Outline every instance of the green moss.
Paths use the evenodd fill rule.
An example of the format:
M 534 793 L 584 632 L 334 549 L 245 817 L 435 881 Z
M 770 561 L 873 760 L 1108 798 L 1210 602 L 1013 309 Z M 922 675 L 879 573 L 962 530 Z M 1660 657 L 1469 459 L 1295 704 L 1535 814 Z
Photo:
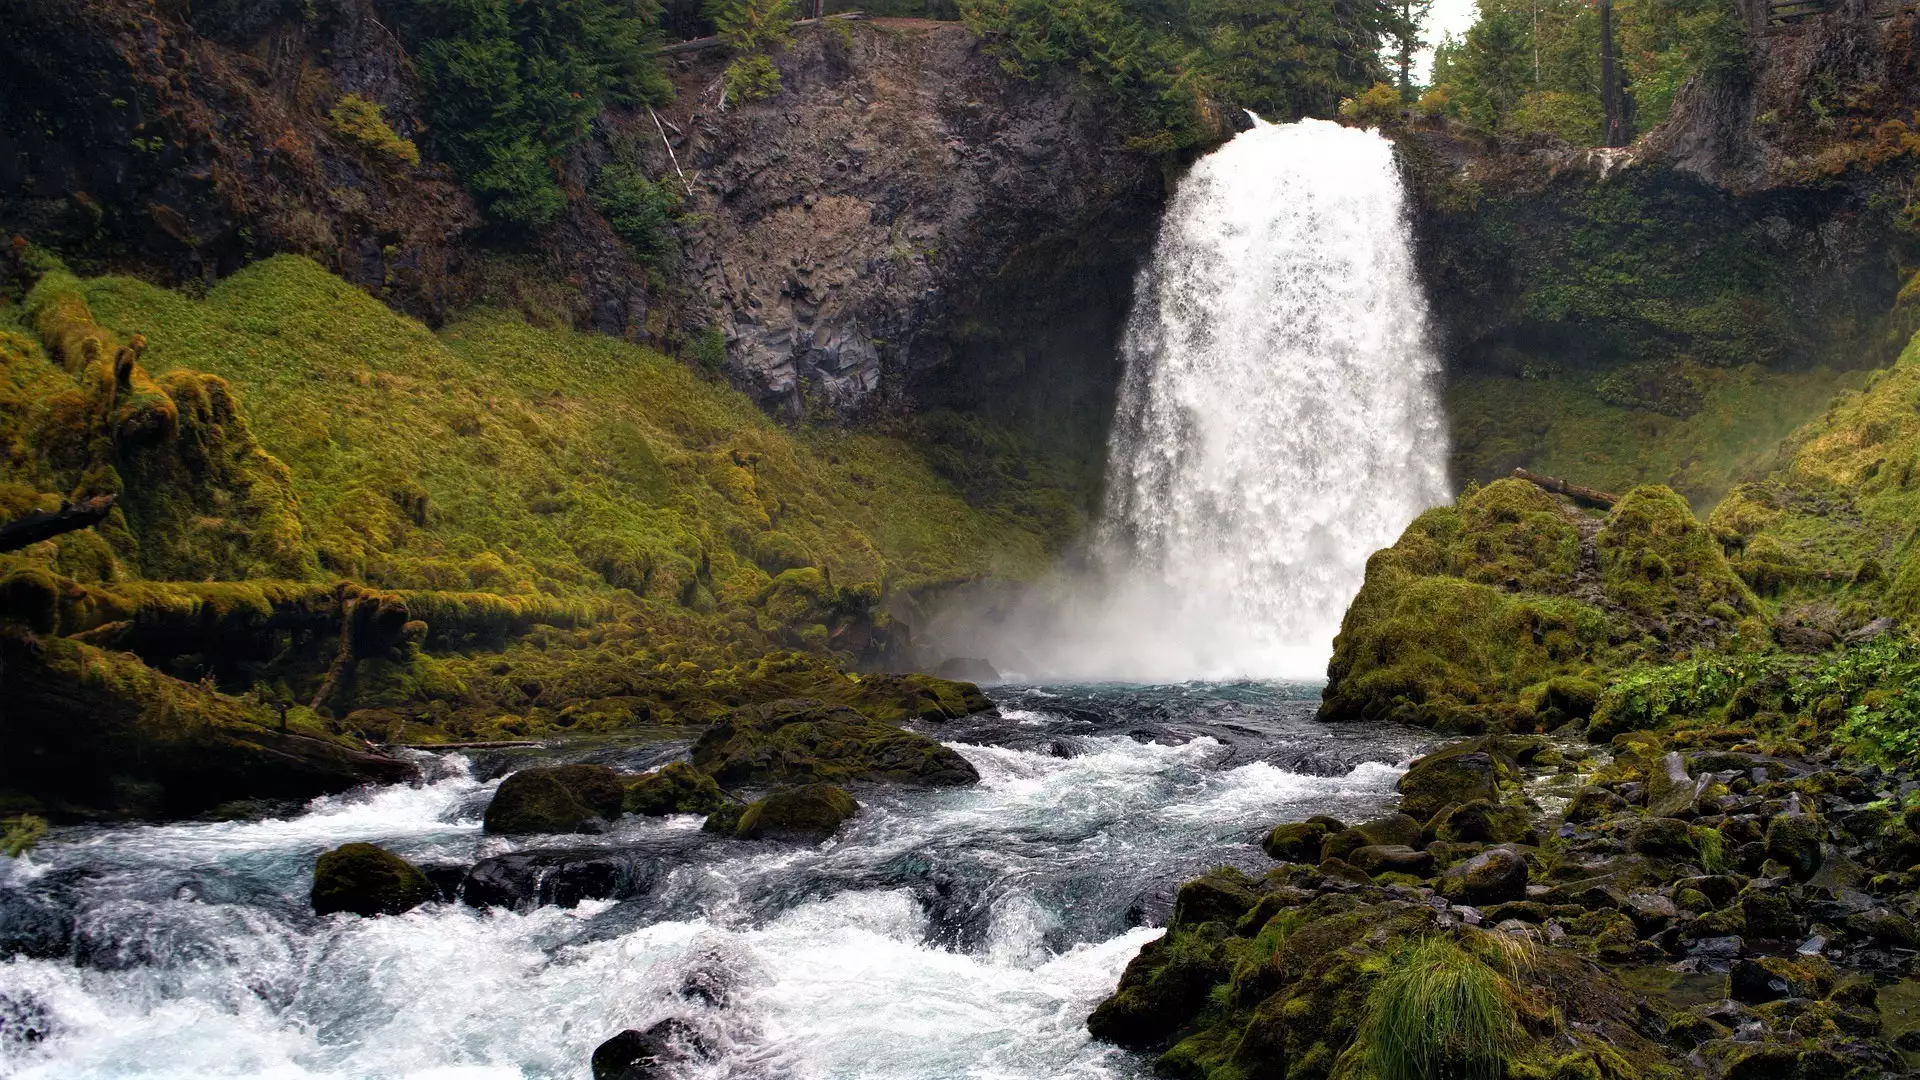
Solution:
M 22 814 L 0 820 L 0 852 L 11 858 L 19 858 L 32 848 L 49 831 L 49 824 L 45 818 L 32 814 Z
M 817 842 L 830 836 L 839 826 L 858 812 L 859 806 L 843 789 L 830 784 L 816 783 L 779 790 L 750 804 L 741 812 L 734 829 L 735 835 L 743 839 L 773 839 L 804 842 Z
M 393 853 L 370 843 L 350 843 L 322 854 L 316 863 L 310 900 L 316 915 L 345 912 L 366 916 L 401 914 L 434 897 L 434 889 L 419 869 Z

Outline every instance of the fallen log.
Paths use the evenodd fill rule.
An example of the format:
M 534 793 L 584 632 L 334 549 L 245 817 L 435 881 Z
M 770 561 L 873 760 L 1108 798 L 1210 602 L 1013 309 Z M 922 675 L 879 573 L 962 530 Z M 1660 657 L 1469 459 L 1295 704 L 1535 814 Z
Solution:
M 0 527 L 0 552 L 9 552 L 52 539 L 63 534 L 94 526 L 107 517 L 118 498 L 112 494 L 102 494 L 68 505 L 57 511 L 36 511 Z
M 726 46 L 727 42 L 721 37 L 713 36 L 684 41 L 663 46 L 657 50 L 657 55 L 667 55 L 699 51 Z M 792 25 L 796 28 L 826 23 L 832 21 L 858 21 L 866 18 L 865 12 L 849 11 L 823 17 L 796 20 Z
M 1565 495 L 1581 504 L 1604 510 L 1610 509 L 1620 500 L 1617 495 L 1569 483 L 1561 479 L 1532 472 L 1523 468 L 1514 468 L 1511 476 L 1534 484 L 1550 492 Z

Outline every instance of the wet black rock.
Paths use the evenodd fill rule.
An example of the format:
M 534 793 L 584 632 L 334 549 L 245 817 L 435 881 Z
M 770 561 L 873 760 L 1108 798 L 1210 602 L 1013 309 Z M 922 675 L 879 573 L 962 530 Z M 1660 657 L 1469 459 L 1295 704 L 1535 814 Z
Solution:
M 473 907 L 499 907 L 525 911 L 538 906 L 576 907 L 582 900 L 627 899 L 647 893 L 659 875 L 660 861 L 653 856 L 627 852 L 589 849 L 521 852 L 488 858 L 473 866 L 460 886 L 461 900 Z
M 627 1028 L 595 1048 L 591 1060 L 592 1080 L 663 1080 L 672 1074 L 672 1067 L 691 1059 L 703 1058 L 709 1055 L 708 1047 L 697 1029 L 685 1020 L 670 1017 L 642 1031 Z
M 625 793 L 619 774 L 607 766 L 578 764 L 524 769 L 508 776 L 500 785 L 486 811 L 483 825 L 487 833 L 513 835 L 602 831 L 622 813 Z
M 437 892 L 420 870 L 395 854 L 370 843 L 350 843 L 323 854 L 316 863 L 310 899 L 316 915 L 344 912 L 365 916 L 400 914 L 435 898 Z

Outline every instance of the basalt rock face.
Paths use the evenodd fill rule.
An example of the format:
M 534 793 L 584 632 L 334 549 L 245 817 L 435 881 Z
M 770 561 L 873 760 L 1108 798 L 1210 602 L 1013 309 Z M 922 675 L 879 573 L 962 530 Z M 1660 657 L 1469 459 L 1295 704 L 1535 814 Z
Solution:
M 1165 184 L 1152 158 L 1123 149 L 1106 105 L 1075 79 L 1061 74 L 1026 82 L 1006 74 L 978 37 L 956 24 L 883 19 L 839 32 L 805 32 L 778 58 L 783 87 L 771 100 L 717 109 L 719 53 L 704 53 L 675 76 L 681 97 L 663 116 L 675 124 L 678 160 L 694 180 L 691 209 L 702 217 L 688 239 L 684 286 L 716 301 L 710 318 L 726 329 L 730 375 L 761 402 L 790 415 L 849 415 L 887 405 L 984 407 L 1020 422 L 1092 410 L 1103 429 L 1119 374 L 1114 350 L 1137 258 L 1151 241 Z M 671 168 L 656 140 L 659 167 Z

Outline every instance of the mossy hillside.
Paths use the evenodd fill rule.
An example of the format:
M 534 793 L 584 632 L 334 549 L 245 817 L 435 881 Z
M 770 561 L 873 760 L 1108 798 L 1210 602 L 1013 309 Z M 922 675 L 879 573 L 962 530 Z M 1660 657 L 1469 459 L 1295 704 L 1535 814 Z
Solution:
M 1817 416 L 1836 393 L 1863 383 L 1866 373 L 1821 366 L 1795 371 L 1778 371 L 1751 364 L 1730 369 L 1687 363 L 1682 373 L 1692 412 L 1672 416 L 1629 395 L 1610 393 L 1618 384 L 1637 393 L 1644 376 L 1537 370 L 1514 374 L 1466 371 L 1449 378 L 1445 391 L 1450 427 L 1451 471 L 1459 480 L 1486 483 L 1521 467 L 1616 493 L 1643 484 L 1664 484 L 1681 493 L 1698 514 L 1707 514 L 1739 481 L 1761 466 L 1796 427 Z
M 229 380 L 246 403 L 262 444 L 293 473 L 322 570 L 393 588 L 476 588 L 503 593 L 628 589 L 647 599 L 749 613 L 786 570 L 815 568 L 837 588 L 903 588 L 988 572 L 1030 570 L 1044 555 L 1044 545 L 1015 518 L 969 507 L 902 442 L 852 433 L 782 431 L 738 395 L 710 384 L 676 361 L 608 338 L 535 328 L 507 317 L 482 314 L 434 334 L 303 259 L 280 256 L 226 279 L 199 302 L 122 277 L 88 282 L 87 299 L 103 322 L 125 333 L 146 333 L 150 368 L 208 370 Z
M 1839 395 L 1824 413 L 1793 434 L 1780 448 L 1775 468 L 1762 479 L 1734 489 L 1709 518 L 1737 554 L 1736 563 L 1757 586 L 1786 600 L 1816 598 L 1831 604 L 1911 619 L 1920 615 L 1920 566 L 1915 565 L 1914 523 L 1920 520 L 1920 340 L 1914 340 L 1891 368 L 1874 374 L 1861 389 Z
M 1801 192 L 1778 200 L 1740 198 L 1663 168 L 1639 165 L 1596 177 L 1577 167 L 1553 174 L 1530 157 L 1478 157 L 1470 174 L 1448 165 L 1463 148 L 1444 146 L 1444 136 L 1409 135 L 1400 140 L 1425 210 L 1415 218 L 1430 257 L 1422 263 L 1436 312 L 1446 325 L 1455 476 L 1484 482 L 1522 466 L 1614 492 L 1645 482 L 1672 485 L 1704 514 L 1752 460 L 1821 408 L 1833 390 L 1892 360 L 1912 326 L 1898 299 L 1900 281 L 1887 230 L 1864 226 L 1836 235 L 1832 221 L 1858 222 L 1836 192 Z M 1845 245 L 1845 259 L 1814 254 Z
M 1342 621 L 1321 710 L 1327 718 L 1383 718 L 1460 730 L 1529 730 L 1584 718 L 1606 669 L 1642 658 L 1662 658 L 1731 639 L 1742 622 L 1758 614 L 1758 603 L 1728 566 L 1719 546 L 1678 495 L 1662 487 L 1635 488 L 1605 517 L 1583 511 L 1524 481 L 1509 479 L 1467 491 L 1454 505 L 1429 510 L 1410 525 L 1396 544 L 1370 558 L 1365 583 Z

